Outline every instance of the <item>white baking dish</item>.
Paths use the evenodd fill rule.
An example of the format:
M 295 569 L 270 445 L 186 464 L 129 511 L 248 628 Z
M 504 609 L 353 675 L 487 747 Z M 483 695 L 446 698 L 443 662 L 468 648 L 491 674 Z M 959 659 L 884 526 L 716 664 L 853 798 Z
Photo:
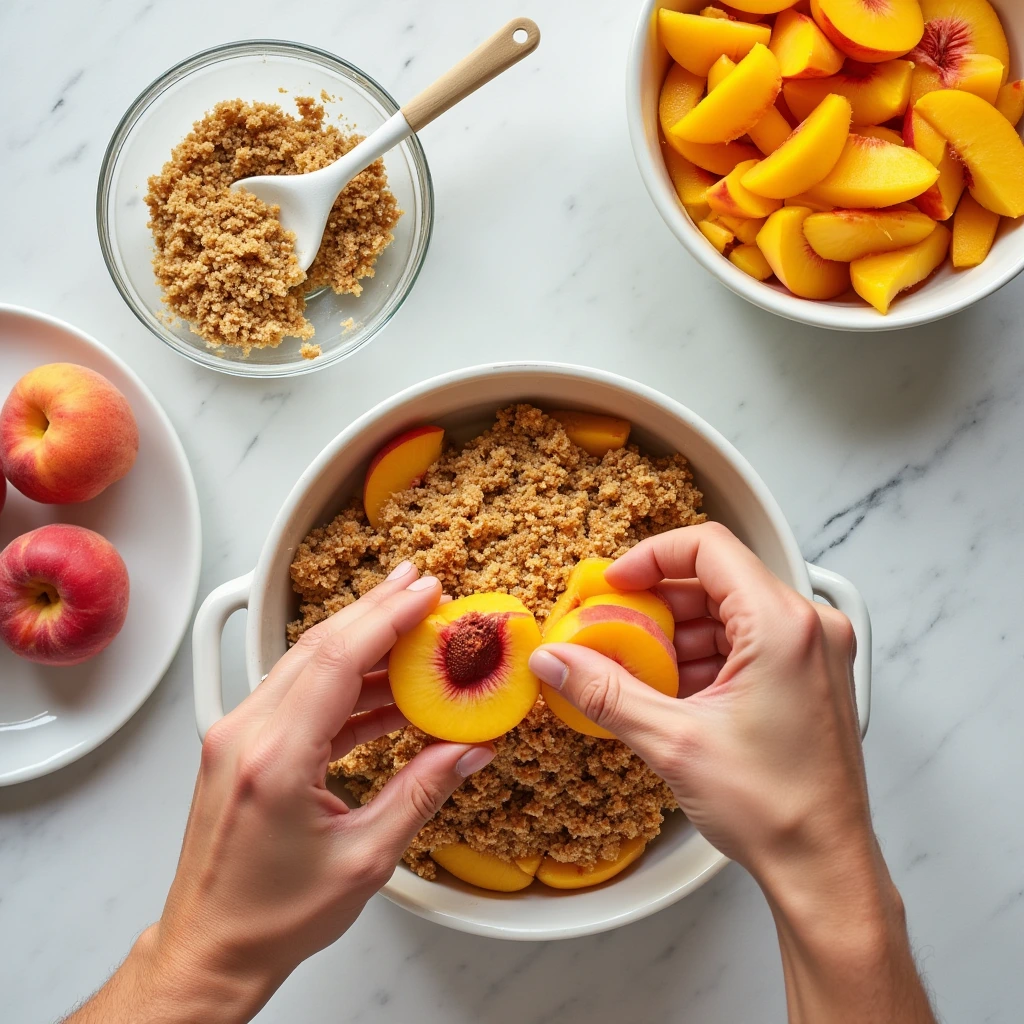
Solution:
M 272 526 L 254 571 L 213 590 L 198 612 L 193 637 L 196 713 L 200 737 L 224 713 L 220 682 L 220 638 L 229 615 L 242 608 L 248 608 L 245 651 L 248 684 L 253 690 L 286 650 L 285 624 L 297 615 L 297 599 L 290 586 L 289 567 L 297 547 L 312 527 L 327 522 L 361 486 L 368 461 L 386 441 L 415 424 L 438 423 L 457 439 L 472 437 L 487 425 L 497 408 L 523 400 L 548 408 L 578 408 L 627 418 L 633 425 L 632 439 L 656 455 L 678 450 L 690 460 L 710 517 L 727 525 L 755 551 L 778 576 L 808 597 L 818 593 L 843 610 L 852 620 L 857 634 L 856 693 L 862 728 L 866 728 L 869 709 L 871 646 L 869 613 L 858 591 L 844 578 L 805 563 L 782 512 L 754 470 L 723 436 L 682 405 L 641 384 L 598 370 L 552 363 L 506 363 L 471 368 L 435 377 L 385 401 L 353 423 L 330 443 L 300 477 Z M 556 939 L 594 933 L 641 919 L 697 889 L 723 867 L 727 861 L 679 815 L 672 815 L 659 838 L 636 864 L 612 881 L 592 889 L 562 893 L 539 885 L 514 894 L 487 893 L 445 875 L 441 881 L 427 882 L 400 864 L 383 892 L 389 899 L 421 916 L 466 932 L 511 939 Z

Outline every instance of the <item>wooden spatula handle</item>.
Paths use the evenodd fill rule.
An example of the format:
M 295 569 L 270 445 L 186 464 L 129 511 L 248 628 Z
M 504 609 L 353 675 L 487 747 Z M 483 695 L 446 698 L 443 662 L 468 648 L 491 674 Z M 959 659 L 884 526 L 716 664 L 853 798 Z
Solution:
M 522 59 L 536 48 L 540 40 L 540 32 L 533 20 L 523 17 L 512 20 L 451 69 L 401 108 L 413 132 L 419 130 L 449 108 Z M 522 42 L 517 42 L 514 37 L 517 32 L 526 33 Z

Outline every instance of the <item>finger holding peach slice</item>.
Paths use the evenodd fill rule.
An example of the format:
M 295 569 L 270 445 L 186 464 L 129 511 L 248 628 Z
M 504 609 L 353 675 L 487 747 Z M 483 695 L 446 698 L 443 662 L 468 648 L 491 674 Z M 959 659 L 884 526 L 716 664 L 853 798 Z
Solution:
M 572 611 L 557 621 L 544 635 L 544 643 L 570 643 L 584 646 L 616 661 L 640 681 L 669 696 L 677 696 L 679 683 L 678 663 L 675 649 L 658 624 L 650 617 L 625 606 L 595 604 Z M 612 733 L 589 720 L 564 697 L 544 683 L 540 689 L 549 708 L 555 715 L 572 728 L 587 735 L 609 739 L 615 738 Z
M 414 726 L 437 738 L 456 742 L 475 743 L 494 739 L 516 726 L 532 708 L 539 693 L 539 682 L 527 666 L 531 652 L 541 643 L 540 630 L 533 616 L 518 599 L 500 592 L 469 595 L 439 606 L 424 621 L 399 638 L 390 654 L 388 672 L 396 706 Z
M 380 450 L 371 462 L 364 481 L 363 498 L 364 509 L 371 525 L 377 528 L 381 509 L 391 496 L 416 485 L 430 467 L 441 456 L 444 434 L 443 428 L 435 426 L 424 426 L 405 432 L 392 440 Z

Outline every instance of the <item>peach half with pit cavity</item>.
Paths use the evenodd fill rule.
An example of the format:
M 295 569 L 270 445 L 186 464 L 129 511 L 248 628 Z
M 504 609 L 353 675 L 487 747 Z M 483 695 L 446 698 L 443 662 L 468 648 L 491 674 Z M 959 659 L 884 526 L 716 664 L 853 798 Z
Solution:
M 572 610 L 545 633 L 544 643 L 571 643 L 586 647 L 612 659 L 640 681 L 669 696 L 678 696 L 679 676 L 676 651 L 659 625 L 651 618 L 629 607 L 606 604 L 597 604 Z M 543 683 L 541 689 L 549 709 L 570 727 L 584 734 L 601 738 L 615 738 L 611 732 L 591 721 L 558 692 Z
M 397 641 L 391 652 L 388 671 L 396 705 L 411 723 L 432 736 L 449 741 L 471 743 L 494 739 L 516 726 L 533 707 L 539 692 L 539 682 L 527 666 L 531 652 L 542 642 L 535 618 L 518 599 L 502 593 L 485 593 L 463 597 L 441 606 Z

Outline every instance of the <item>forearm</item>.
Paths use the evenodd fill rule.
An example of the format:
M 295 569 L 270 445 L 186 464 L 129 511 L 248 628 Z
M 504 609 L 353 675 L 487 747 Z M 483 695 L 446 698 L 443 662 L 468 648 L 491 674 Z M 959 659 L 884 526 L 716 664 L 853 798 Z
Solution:
M 176 957 L 160 947 L 156 925 L 144 932 L 116 972 L 92 998 L 66 1018 L 63 1024 L 194 1024 L 197 1020 L 216 1024 L 245 1024 L 259 1011 L 273 989 L 239 972 L 224 972 L 205 970 Z
M 915 964 L 907 932 L 903 905 L 872 839 L 858 854 L 830 857 L 824 865 L 790 864 L 760 880 L 776 920 L 791 1024 L 936 1024 Z

